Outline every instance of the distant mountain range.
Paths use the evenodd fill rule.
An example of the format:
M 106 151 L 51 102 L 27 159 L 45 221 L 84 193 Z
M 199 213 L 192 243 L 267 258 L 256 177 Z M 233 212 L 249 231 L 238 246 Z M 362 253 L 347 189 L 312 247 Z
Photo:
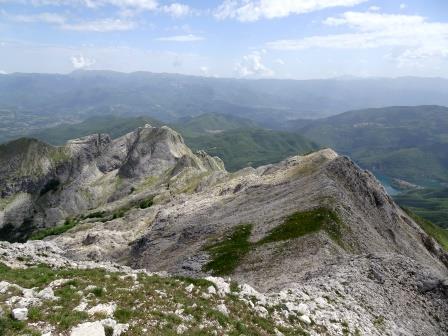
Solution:
M 93 115 L 142 116 L 152 117 L 165 122 L 172 122 L 185 117 L 197 116 L 207 113 L 229 114 L 253 120 L 268 128 L 277 128 L 289 120 L 301 118 L 310 119 L 326 117 L 354 109 L 400 105 L 416 105 L 429 104 L 448 105 L 448 80 L 436 78 L 358 79 L 294 80 L 247 80 L 224 78 L 214 78 L 140 72 L 128 74 L 105 71 L 79 71 L 66 75 L 32 74 L 20 74 L 0 75 L 0 141 L 16 138 L 32 131 L 66 122 L 79 122 Z

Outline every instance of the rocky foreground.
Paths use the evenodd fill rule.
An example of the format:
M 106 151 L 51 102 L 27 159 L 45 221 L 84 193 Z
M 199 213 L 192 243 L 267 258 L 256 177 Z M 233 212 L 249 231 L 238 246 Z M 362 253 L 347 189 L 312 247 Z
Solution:
M 0 157 L 1 167 L 0 235 L 9 240 L 32 240 L 23 244 L 0 242 L 0 303 L 3 313 L 0 326 L 6 335 L 29 334 L 72 335 L 270 335 L 446 335 L 448 331 L 448 253 L 411 216 L 396 205 L 371 173 L 361 169 L 349 159 L 327 149 L 304 156 L 292 157 L 280 163 L 231 173 L 226 172 L 221 161 L 202 152 L 192 153 L 177 133 L 166 127 L 158 128 L 147 126 L 114 141 L 103 134 L 70 141 L 65 147 L 54 147 L 31 141 L 14 142 Z

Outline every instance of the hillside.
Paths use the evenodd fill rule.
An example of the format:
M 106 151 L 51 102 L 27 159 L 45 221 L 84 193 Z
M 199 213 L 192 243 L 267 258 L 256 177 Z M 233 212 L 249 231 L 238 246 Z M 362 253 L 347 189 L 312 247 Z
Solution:
M 173 122 L 180 118 L 208 113 L 227 114 L 250 119 L 266 127 L 273 128 L 282 125 L 289 120 L 301 118 L 322 118 L 355 109 L 400 105 L 416 105 L 429 104 L 448 105 L 448 80 L 435 78 L 359 79 L 294 80 L 248 80 L 225 78 L 199 77 L 141 72 L 127 74 L 107 71 L 77 71 L 67 75 L 51 74 L 23 74 L 19 73 L 0 76 L 0 142 L 28 135 L 40 129 L 64 123 L 75 123 L 95 115 L 114 115 L 123 117 L 138 116 L 147 116 L 166 122 Z
M 145 333 L 161 335 L 182 333 L 186 335 L 209 334 L 213 330 L 218 335 L 236 334 L 271 335 L 280 332 L 285 335 L 358 334 L 379 336 L 400 330 L 404 333 L 430 336 L 447 334 L 448 255 L 439 231 L 401 210 L 387 194 L 371 173 L 361 169 L 349 159 L 327 149 L 303 156 L 295 156 L 275 164 L 228 173 L 219 159 L 189 149 L 179 134 L 165 126 L 160 128 L 147 126 L 115 139 L 101 133 L 71 140 L 63 147 L 46 146 L 33 140 L 16 147 L 2 163 L 0 224 L 2 239 L 29 241 L 22 244 L 0 243 L 0 269 L 3 275 L 0 285 L 0 308 L 7 313 L 0 320 L 0 325 L 8 336 L 19 330 L 24 333 L 53 331 L 57 335 L 75 336 L 92 328 L 102 336 L 116 333 L 124 336 Z M 32 145 L 42 148 L 41 154 L 31 158 L 27 155 Z M 62 149 L 66 155 L 55 161 L 53 151 Z M 53 309 L 55 299 L 59 308 Z
M 239 117 L 230 115 L 206 113 L 199 116 L 182 118 L 173 124 L 173 127 L 182 133 L 184 137 L 191 137 L 209 134 L 217 134 L 226 131 L 244 128 L 260 128 L 260 126 L 255 122 L 249 119 Z
M 448 143 L 448 108 L 439 106 L 417 106 L 413 107 L 393 107 L 352 111 L 325 119 L 314 121 L 307 125 L 303 123 L 297 129 L 300 133 L 322 145 L 334 148 L 340 152 L 349 155 L 361 165 L 379 175 L 384 175 L 390 178 L 398 178 L 419 185 L 436 187 L 448 182 L 448 154 L 446 150 Z
M 443 228 L 448 229 L 448 189 L 439 189 L 435 190 L 433 189 L 415 190 L 395 196 L 394 198 L 400 205 L 410 209 L 418 215 Z
M 297 134 L 286 132 L 258 129 L 244 128 L 232 130 L 218 133 L 192 137 L 186 136 L 185 141 L 190 147 L 197 150 L 201 149 L 213 156 L 218 156 L 225 162 L 226 168 L 230 171 L 234 171 L 246 167 L 256 167 L 267 164 L 279 162 L 289 156 L 293 155 L 309 153 L 319 148 L 315 143 Z

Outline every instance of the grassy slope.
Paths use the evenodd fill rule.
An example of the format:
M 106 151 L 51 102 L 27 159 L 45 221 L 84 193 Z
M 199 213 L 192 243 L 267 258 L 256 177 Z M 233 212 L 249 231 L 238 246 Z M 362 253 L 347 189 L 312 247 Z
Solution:
M 305 335 L 299 322 L 295 322 L 289 327 L 276 326 L 274 319 L 269 316 L 265 318 L 260 317 L 244 303 L 231 294 L 221 298 L 216 296 L 203 297 L 212 283 L 202 279 L 163 277 L 140 274 L 137 282 L 131 277 L 118 273 L 109 273 L 100 269 L 79 270 L 66 268 L 55 270 L 43 265 L 36 266 L 25 269 L 12 269 L 0 263 L 1 279 L 28 288 L 44 289 L 51 281 L 58 279 L 70 280 L 54 291 L 56 296 L 61 298 L 57 301 L 58 310 L 54 308 L 56 304 L 52 301 L 45 301 L 40 307 L 30 307 L 27 321 L 15 321 L 9 316 L 10 308 L 3 303 L 15 295 L 21 295 L 17 290 L 12 289 L 0 295 L 0 306 L 6 313 L 0 317 L 0 335 L 10 336 L 21 335 L 40 335 L 35 326 L 43 321 L 55 327 L 54 333 L 66 335 L 72 327 L 83 322 L 105 319 L 104 314 L 89 315 L 84 311 L 80 312 L 73 310 L 81 303 L 82 297 L 86 298 L 89 308 L 99 304 L 114 302 L 117 306 L 113 318 L 120 323 L 130 323 L 129 330 L 122 335 L 177 335 L 176 329 L 182 324 L 186 327 L 184 336 L 210 335 L 217 331 L 216 335 L 274 335 L 277 328 L 286 336 Z M 228 316 L 219 311 L 216 307 L 223 302 L 229 310 Z M 190 294 L 185 288 L 191 284 L 195 285 Z
M 414 213 L 409 209 L 404 208 L 405 212 L 412 218 L 413 218 L 415 222 L 419 224 L 422 229 L 429 235 L 433 237 L 447 252 L 448 250 L 448 230 L 442 228 L 419 216 Z
M 394 198 L 397 203 L 401 206 L 408 208 L 417 215 L 422 217 L 441 227 L 448 228 L 448 189 L 443 189 L 439 190 L 419 190 L 411 191 L 407 193 L 395 196 Z
M 300 135 L 286 132 L 274 131 L 258 129 L 249 129 L 245 128 L 223 132 L 223 133 L 211 135 L 204 135 L 196 137 L 186 137 L 185 140 L 188 146 L 196 150 L 202 149 L 211 155 L 220 157 L 225 163 L 227 170 L 234 171 L 249 166 L 255 167 L 266 164 L 278 162 L 290 156 L 294 155 L 303 154 L 317 149 L 318 146 Z
M 184 137 L 190 137 L 199 136 L 210 133 L 214 131 L 226 131 L 244 128 L 256 128 L 260 126 L 257 123 L 251 120 L 230 115 L 216 114 L 209 113 L 191 118 L 185 118 L 173 124 L 172 127 L 180 131 Z
M 448 153 L 446 149 L 448 145 L 448 108 L 436 106 L 417 106 L 415 107 L 393 107 L 353 111 L 311 123 L 300 128 L 303 135 L 322 144 L 333 148 L 342 153 L 349 155 L 363 166 L 373 171 L 389 177 L 399 178 L 422 185 L 433 185 L 435 181 L 448 181 Z

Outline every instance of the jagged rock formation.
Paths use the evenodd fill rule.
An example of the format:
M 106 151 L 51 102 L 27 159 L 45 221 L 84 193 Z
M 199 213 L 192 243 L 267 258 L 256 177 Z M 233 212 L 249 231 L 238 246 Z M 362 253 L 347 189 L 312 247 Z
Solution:
M 3 224 L 15 204 L 26 204 L 37 213 L 33 218 L 61 218 L 68 215 L 77 216 L 75 227 L 61 235 L 46 238 L 64 251 L 65 257 L 75 260 L 113 261 L 139 268 L 197 277 L 204 277 L 225 267 L 225 273 L 240 283 L 248 283 L 272 298 L 273 305 L 290 303 L 288 311 L 295 311 L 294 305 L 301 303 L 308 306 L 295 317 L 302 318 L 301 325 L 312 334 L 340 335 L 350 329 L 353 334 L 380 335 L 445 335 L 448 331 L 448 254 L 395 204 L 371 173 L 362 170 L 349 159 L 327 149 L 301 157 L 292 157 L 280 163 L 254 169 L 248 168 L 232 174 L 225 172 L 221 161 L 202 152 L 194 154 L 184 145 L 180 136 L 168 128 L 142 128 L 115 141 L 101 135 L 72 141 L 57 152 L 69 153 L 67 159 L 39 161 L 39 179 L 32 174 L 16 176 L 14 172 L 20 165 L 15 163 L 6 173 L 4 200 L 13 200 L 3 207 Z M 228 236 L 235 237 L 233 245 L 225 245 L 224 258 L 217 260 L 220 249 L 210 247 L 229 242 Z M 42 194 L 42 189 L 57 176 L 62 185 Z M 56 150 L 40 144 L 45 153 Z M 260 310 L 273 307 L 262 303 Z M 86 189 L 91 196 L 85 198 Z
M 179 175 L 194 176 L 224 169 L 221 159 L 210 157 L 201 152 L 196 155 L 185 145 L 181 136 L 168 127 L 155 128 L 148 125 L 115 140 L 104 134 L 93 135 L 70 141 L 63 147 L 53 147 L 32 139 L 22 139 L 0 146 L 0 188 L 1 192 L 0 213 L 0 228 L 3 228 L 3 239 L 20 240 L 32 229 L 54 226 L 68 217 L 84 213 L 115 200 L 132 194 L 136 189 L 143 188 L 150 178 L 153 185 L 161 185 L 169 182 Z

